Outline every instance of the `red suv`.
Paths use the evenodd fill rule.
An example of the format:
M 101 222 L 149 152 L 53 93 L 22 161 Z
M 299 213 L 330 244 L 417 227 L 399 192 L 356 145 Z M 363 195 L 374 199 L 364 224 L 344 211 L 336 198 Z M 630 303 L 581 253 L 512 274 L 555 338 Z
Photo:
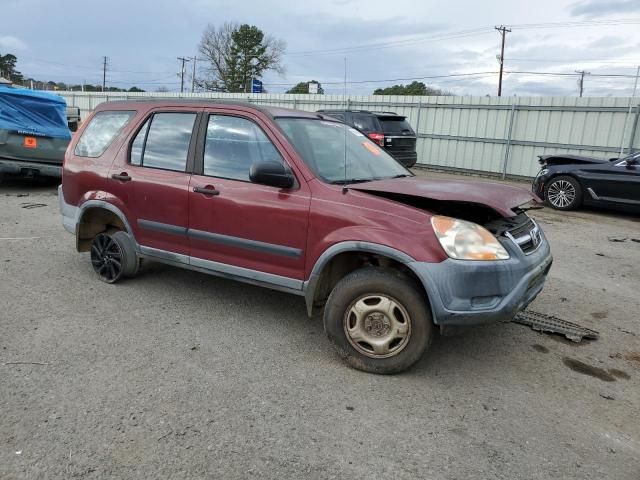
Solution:
M 290 292 L 304 297 L 309 315 L 324 308 L 324 329 L 341 356 L 354 368 L 377 373 L 400 372 L 415 363 L 428 347 L 435 326 L 467 325 L 509 319 L 531 302 L 541 290 L 552 261 L 547 239 L 522 205 L 538 199 L 525 189 L 500 184 L 437 180 L 414 176 L 361 132 L 322 114 L 236 103 L 205 101 L 166 100 L 104 103 L 93 112 L 74 137 L 66 153 L 59 196 L 64 228 L 76 235 L 77 251 L 90 253 L 91 264 L 101 280 L 111 283 L 136 274 L 142 258 Z

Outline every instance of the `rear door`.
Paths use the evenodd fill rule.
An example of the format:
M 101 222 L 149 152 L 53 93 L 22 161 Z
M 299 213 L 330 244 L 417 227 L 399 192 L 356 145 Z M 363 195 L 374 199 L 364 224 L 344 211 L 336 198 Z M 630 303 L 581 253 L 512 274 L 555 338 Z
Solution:
M 188 221 L 188 195 L 189 183 L 193 166 L 193 153 L 195 146 L 193 135 L 198 118 L 198 109 L 192 108 L 155 109 L 141 122 L 130 138 L 127 145 L 128 150 L 124 156 L 125 161 L 113 165 L 110 174 L 111 180 L 121 191 L 121 198 L 126 198 L 129 220 L 137 241 L 145 253 L 184 262 L 188 261 L 189 243 L 187 235 Z M 176 253 L 184 257 L 175 257 Z
M 290 288 L 301 289 L 303 279 L 310 195 L 306 182 L 295 168 L 267 123 L 251 113 L 244 113 L 237 110 L 212 109 L 206 111 L 201 130 L 201 139 L 196 159 L 196 171 L 192 178 L 189 196 L 189 235 L 191 242 L 191 264 Z M 281 162 L 297 177 L 296 187 L 287 190 L 253 183 L 249 181 L 249 169 L 253 163 L 269 160 Z

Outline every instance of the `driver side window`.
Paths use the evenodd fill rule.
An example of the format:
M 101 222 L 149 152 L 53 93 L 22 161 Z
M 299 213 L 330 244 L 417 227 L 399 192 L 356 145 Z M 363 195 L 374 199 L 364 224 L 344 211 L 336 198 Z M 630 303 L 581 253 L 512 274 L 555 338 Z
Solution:
M 275 161 L 281 163 L 288 169 L 280 154 L 273 144 L 260 127 L 253 122 L 244 118 L 225 115 L 209 115 L 204 152 L 204 175 L 249 182 L 249 170 L 254 163 L 265 161 Z

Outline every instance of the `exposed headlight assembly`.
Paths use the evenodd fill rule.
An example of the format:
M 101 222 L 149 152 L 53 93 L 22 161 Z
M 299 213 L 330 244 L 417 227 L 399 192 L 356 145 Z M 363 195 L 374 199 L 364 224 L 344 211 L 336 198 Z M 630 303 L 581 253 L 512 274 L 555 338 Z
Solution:
M 441 245 L 448 256 L 453 259 L 481 261 L 496 260 L 504 260 L 510 258 L 509 254 L 496 238 L 487 230 L 483 227 L 474 223 L 462 220 L 444 216 L 434 216 L 431 220 L 434 231 Z

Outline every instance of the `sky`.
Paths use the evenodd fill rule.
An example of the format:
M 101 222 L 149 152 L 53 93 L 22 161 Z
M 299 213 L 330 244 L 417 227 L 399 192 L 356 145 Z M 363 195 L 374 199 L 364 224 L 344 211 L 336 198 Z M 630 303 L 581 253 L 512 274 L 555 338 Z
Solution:
M 377 88 L 417 80 L 457 95 L 496 95 L 501 36 L 493 27 L 506 24 L 512 31 L 506 34 L 504 96 L 578 96 L 577 76 L 550 74 L 571 74 L 585 69 L 584 96 L 631 96 L 640 59 L 640 0 L 469 0 L 444 2 L 437 0 L 325 0 L 321 2 L 272 0 L 253 1 L 211 0 L 111 0 L 107 2 L 68 0 L 0 0 L 3 21 L 0 31 L 0 54 L 12 53 L 18 57 L 18 69 L 27 77 L 71 83 L 102 83 L 102 57 L 108 56 L 107 85 L 128 88 L 134 85 L 151 92 L 163 87 L 171 91 L 180 90 L 180 58 L 198 55 L 198 43 L 207 24 L 218 25 L 226 21 L 252 24 L 286 42 L 285 75 L 267 72 L 262 79 L 268 92 L 279 93 L 300 81 L 319 80 L 327 93 L 344 93 L 345 63 L 348 94 L 369 95 Z M 203 62 L 197 62 L 197 77 L 205 75 Z

